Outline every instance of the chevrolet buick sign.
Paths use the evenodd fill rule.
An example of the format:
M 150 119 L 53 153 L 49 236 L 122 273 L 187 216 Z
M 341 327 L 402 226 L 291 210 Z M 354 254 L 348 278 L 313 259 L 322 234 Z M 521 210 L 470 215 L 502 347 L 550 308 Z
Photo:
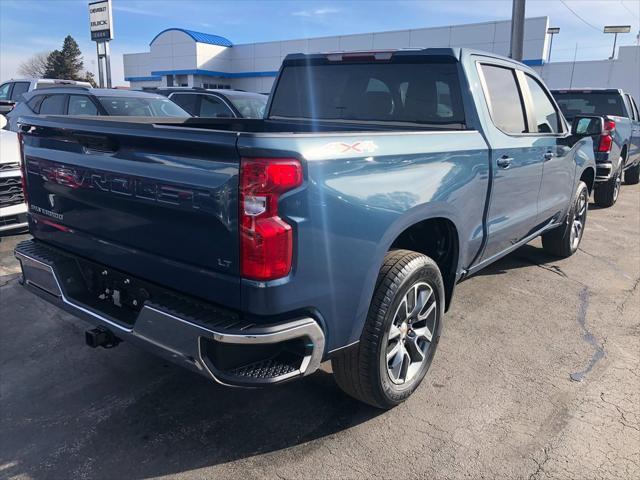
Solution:
M 111 4 L 109 0 L 101 0 L 95 2 L 89 3 L 89 14 L 90 24 L 91 40 L 98 41 L 105 41 L 113 39 L 112 23 L 113 25 Z

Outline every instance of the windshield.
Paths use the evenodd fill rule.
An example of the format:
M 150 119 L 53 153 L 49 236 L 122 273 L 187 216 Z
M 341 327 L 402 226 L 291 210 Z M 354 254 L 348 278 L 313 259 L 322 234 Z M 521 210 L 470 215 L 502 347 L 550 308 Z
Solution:
M 226 95 L 229 100 L 238 111 L 243 118 L 263 118 L 268 98 L 266 95 L 258 95 L 254 96 L 244 95 Z
M 565 92 L 567 93 L 554 92 L 553 95 L 567 120 L 571 121 L 576 115 L 591 115 L 602 116 L 606 115 L 617 116 L 626 116 L 621 96 L 620 94 L 609 92 Z
M 117 116 L 139 116 L 162 117 L 191 117 L 188 113 L 170 100 L 165 98 L 145 97 L 126 97 L 102 96 L 97 99 L 106 110 L 108 115 Z
M 270 118 L 288 118 L 388 122 L 403 122 L 441 125 L 456 128 L 464 128 L 464 114 L 456 63 L 426 63 L 396 63 L 324 64 L 305 66 L 287 66 L 279 79 L 270 111 Z

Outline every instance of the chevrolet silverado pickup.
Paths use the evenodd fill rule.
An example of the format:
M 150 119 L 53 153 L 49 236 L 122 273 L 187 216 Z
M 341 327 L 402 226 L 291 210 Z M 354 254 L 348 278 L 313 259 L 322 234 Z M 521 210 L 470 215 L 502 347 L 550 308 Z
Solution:
M 19 244 L 14 252 L 22 265 L 22 283 L 31 292 L 95 325 L 85 333 L 88 345 L 111 347 L 123 340 L 138 344 L 224 385 L 251 387 L 274 384 L 309 375 L 329 359 L 338 385 L 352 396 L 377 407 L 390 408 L 405 400 L 421 383 L 433 359 L 456 283 L 540 235 L 546 251 L 565 258 L 576 252 L 584 231 L 589 193 L 595 178 L 593 136 L 603 124 L 599 118 L 577 118 L 571 132 L 552 96 L 532 69 L 506 58 L 463 49 L 427 49 L 423 50 L 288 55 L 282 64 L 263 119 L 22 117 L 19 125 L 32 239 Z
M 576 115 L 594 115 L 606 117 L 602 134 L 595 140 L 596 180 L 594 191 L 594 201 L 600 207 L 610 207 L 616 203 L 624 176 L 625 184 L 637 184 L 640 180 L 640 113 L 632 96 L 618 89 L 565 89 L 551 91 L 566 119 L 571 122 Z

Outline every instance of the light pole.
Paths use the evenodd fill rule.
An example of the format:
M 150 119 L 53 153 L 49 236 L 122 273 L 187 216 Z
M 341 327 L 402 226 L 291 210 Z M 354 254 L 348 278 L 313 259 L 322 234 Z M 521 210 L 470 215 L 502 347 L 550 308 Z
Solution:
M 522 61 L 523 57 L 524 26 L 525 20 L 525 0 L 512 0 L 511 38 L 510 39 L 510 57 L 518 61 Z
M 614 59 L 615 55 L 615 50 L 617 42 L 617 37 L 618 33 L 630 33 L 631 25 L 613 25 L 609 26 L 604 26 L 604 33 L 611 33 L 615 34 L 613 47 L 612 54 L 610 59 Z
M 549 64 L 551 57 L 551 53 L 554 35 L 559 33 L 561 28 L 557 27 L 549 27 L 547 30 L 547 34 L 551 35 L 550 41 L 548 57 L 547 61 Z

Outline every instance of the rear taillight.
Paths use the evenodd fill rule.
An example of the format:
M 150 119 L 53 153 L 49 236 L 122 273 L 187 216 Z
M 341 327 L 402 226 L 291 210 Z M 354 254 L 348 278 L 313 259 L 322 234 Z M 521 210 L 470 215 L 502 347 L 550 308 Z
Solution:
M 20 161 L 21 179 L 24 201 L 28 206 L 28 194 L 27 190 L 26 169 L 26 161 L 24 153 L 24 134 L 20 131 L 18 133 L 19 153 Z
M 278 200 L 282 194 L 301 185 L 303 181 L 302 165 L 297 159 L 265 158 L 242 158 L 240 170 L 240 210 L 239 214 L 240 234 L 241 275 L 246 278 L 265 281 L 283 277 L 289 274 L 292 265 L 293 239 L 292 227 L 278 216 Z
M 604 125 L 603 132 L 600 138 L 598 146 L 598 152 L 606 153 L 610 151 L 613 143 L 612 137 L 611 133 L 615 130 L 615 122 L 610 120 L 605 120 Z

